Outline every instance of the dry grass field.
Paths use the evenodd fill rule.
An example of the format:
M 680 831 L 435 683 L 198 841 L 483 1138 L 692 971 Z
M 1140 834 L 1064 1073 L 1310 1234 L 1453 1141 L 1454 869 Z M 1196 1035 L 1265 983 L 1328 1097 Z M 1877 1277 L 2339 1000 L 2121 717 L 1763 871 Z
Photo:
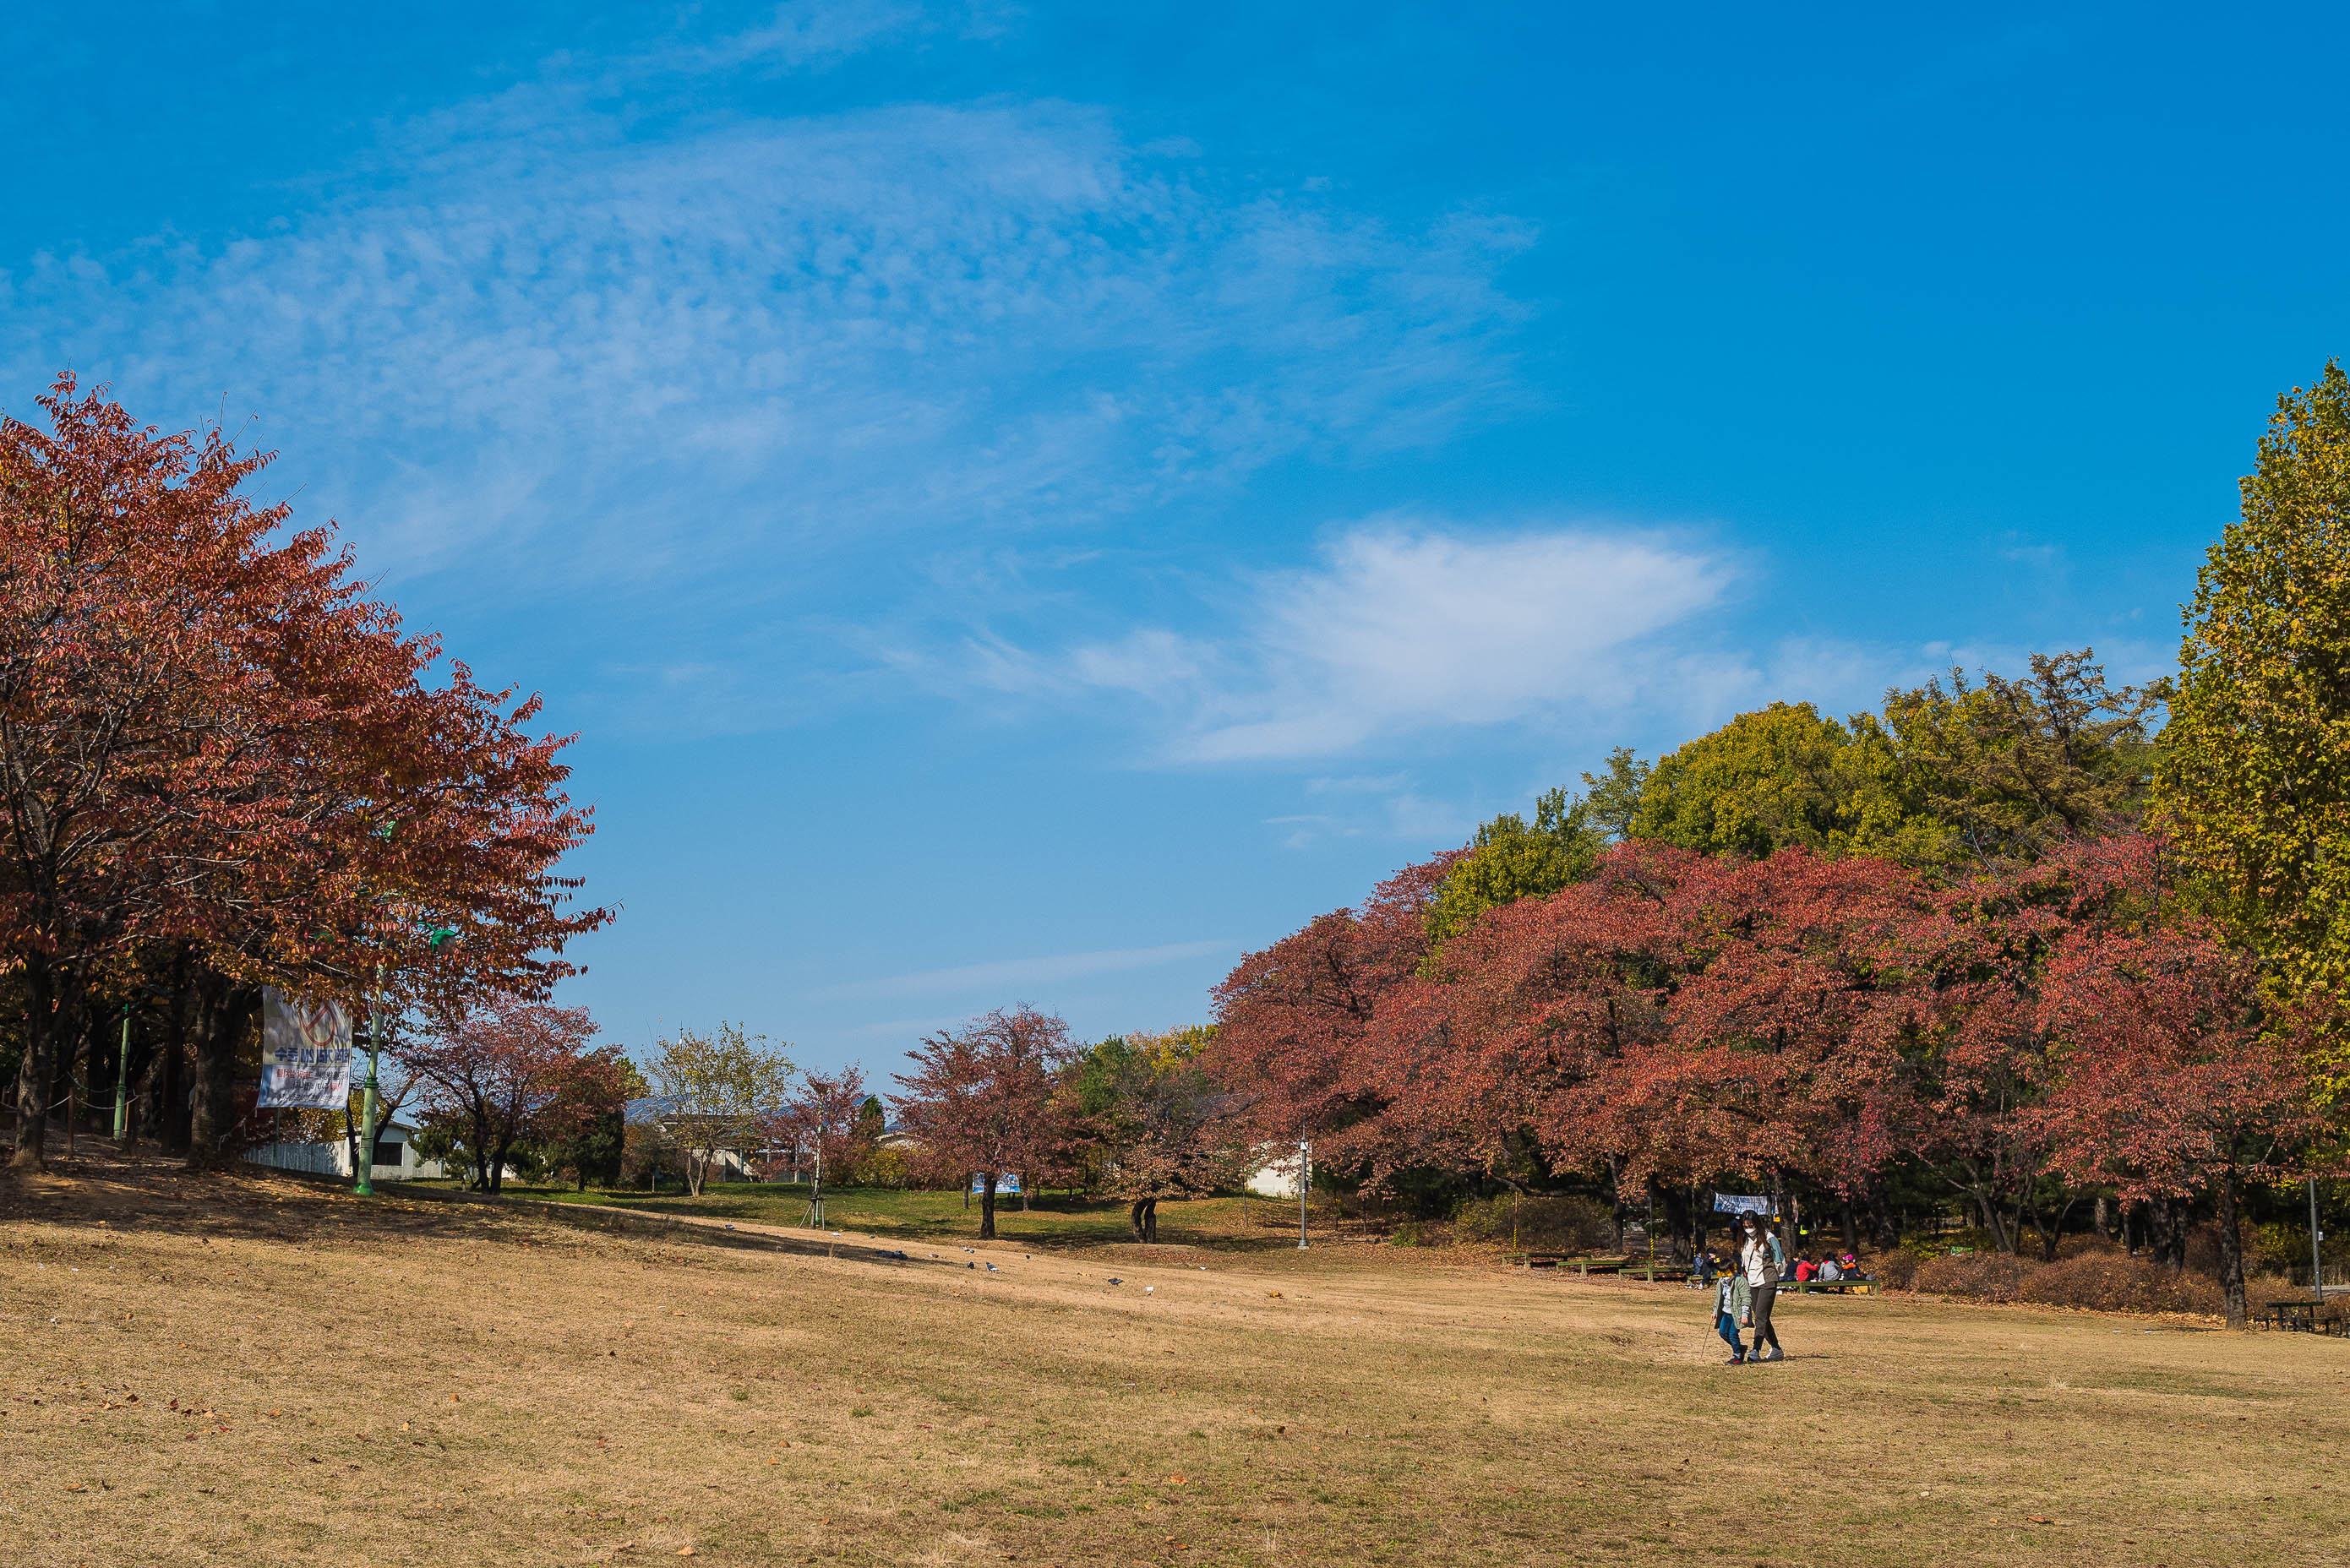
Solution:
M 1666 1563 L 2340 1564 L 2350 1558 L 2350 1343 L 2141 1320 L 1893 1299 L 1801 1299 L 1782 1306 L 1784 1365 L 1722 1367 L 1697 1292 L 1512 1273 L 1364 1246 L 1255 1251 L 1107 1246 L 1052 1252 L 909 1241 L 907 1262 L 773 1250 L 764 1235 L 397 1196 L 369 1204 L 279 1178 L 181 1178 L 165 1166 L 84 1163 L 0 1195 L 0 1561 L 16 1568 L 194 1563 L 567 1564 L 684 1557 L 718 1563 Z

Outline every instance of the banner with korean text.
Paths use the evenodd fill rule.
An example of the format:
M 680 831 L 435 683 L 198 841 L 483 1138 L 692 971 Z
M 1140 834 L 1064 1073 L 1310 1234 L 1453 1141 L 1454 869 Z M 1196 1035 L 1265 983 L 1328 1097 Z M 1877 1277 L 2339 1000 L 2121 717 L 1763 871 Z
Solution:
M 263 1029 L 263 1067 L 258 1105 L 262 1107 L 343 1109 L 350 1090 L 352 1056 L 350 1015 L 339 1002 L 315 1003 L 265 987 Z

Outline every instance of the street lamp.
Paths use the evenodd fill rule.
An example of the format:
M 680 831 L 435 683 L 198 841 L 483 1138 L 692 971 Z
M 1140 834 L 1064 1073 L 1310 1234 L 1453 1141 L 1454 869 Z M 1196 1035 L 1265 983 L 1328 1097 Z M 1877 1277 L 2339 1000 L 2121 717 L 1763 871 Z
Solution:
M 385 966 L 380 960 L 376 967 L 375 982 L 369 1001 L 367 1076 L 364 1084 L 361 1147 L 356 1164 L 354 1194 L 364 1199 L 374 1196 L 371 1176 L 380 1106 L 379 1088 L 379 1065 L 383 1023 L 382 998 Z M 436 950 L 456 937 L 455 929 L 419 919 L 416 927 L 426 938 L 429 950 Z
M 125 1002 L 122 1007 L 120 1053 L 118 1068 L 113 1137 L 119 1147 L 127 1147 L 129 1121 L 128 1076 L 130 1023 L 133 1009 L 132 1002 Z
M 1310 1140 L 1301 1139 L 1299 1145 L 1299 1167 L 1298 1179 L 1300 1209 L 1298 1250 L 1307 1249 L 1307 1194 L 1310 1187 L 1311 1167 Z

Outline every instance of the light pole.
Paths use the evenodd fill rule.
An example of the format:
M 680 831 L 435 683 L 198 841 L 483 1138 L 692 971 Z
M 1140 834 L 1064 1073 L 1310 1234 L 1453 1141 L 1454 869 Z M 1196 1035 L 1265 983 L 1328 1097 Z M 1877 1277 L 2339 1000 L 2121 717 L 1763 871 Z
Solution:
M 378 1066 L 382 1023 L 381 996 L 384 966 L 379 961 L 369 1002 L 367 1075 L 364 1086 L 360 1147 L 355 1162 L 355 1196 L 370 1199 L 374 1194 L 371 1177 L 380 1106 Z
M 129 1147 L 131 1136 L 131 1003 L 125 1002 L 122 1005 L 122 1059 L 115 1066 L 115 1144 L 120 1147 Z
M 821 1228 L 825 1224 L 823 1194 L 824 1158 L 823 1137 L 827 1127 L 824 1114 L 820 1109 L 816 1125 L 814 1183 L 806 1223 L 808 1228 Z
M 2313 1292 L 2315 1301 L 2322 1305 L 2324 1294 L 2322 1275 L 2322 1233 L 2314 1174 L 2308 1177 L 2308 1190 L 2310 1205 L 2310 1228 L 2313 1265 Z
M 375 967 L 375 982 L 369 1000 L 368 1070 L 363 1091 L 362 1143 L 353 1190 L 358 1197 L 374 1196 L 371 1177 L 380 1106 L 379 1088 L 379 1068 L 383 1014 L 382 1007 L 385 963 L 380 959 Z M 425 937 L 428 949 L 436 950 L 457 936 L 454 929 L 432 925 L 430 920 L 420 919 L 414 923 Z
M 1299 1193 L 1300 1211 L 1298 1249 L 1307 1249 L 1307 1196 L 1311 1179 L 1310 1140 L 1301 1139 L 1299 1145 Z

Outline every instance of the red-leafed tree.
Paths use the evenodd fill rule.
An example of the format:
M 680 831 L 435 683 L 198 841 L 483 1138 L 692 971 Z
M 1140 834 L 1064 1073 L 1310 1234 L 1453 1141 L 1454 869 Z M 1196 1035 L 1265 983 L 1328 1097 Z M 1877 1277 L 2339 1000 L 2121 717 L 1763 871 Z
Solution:
M 2053 1049 L 2041 999 L 2051 964 L 2061 947 L 2087 932 L 2137 929 L 2158 916 L 2166 893 L 2158 846 L 2138 835 L 2068 844 L 2042 862 L 1954 884 L 1939 893 L 1941 919 L 1929 940 L 1938 945 L 1921 990 L 1905 1150 L 1967 1199 L 2001 1251 L 2017 1251 L 2028 1229 L 2039 1236 L 2044 1256 L 2053 1257 L 2067 1213 L 2081 1198 L 2081 1189 L 2062 1179 L 2039 1108 L 2064 1070 Z
M 1609 850 L 1587 882 L 1489 911 L 1451 941 L 1428 972 L 1384 998 L 1363 1054 L 1382 1098 L 1382 1143 L 1395 1168 L 1423 1162 L 1519 1182 L 1550 1170 L 1585 1169 L 1616 1183 L 1677 1188 L 1706 1178 L 1796 1175 L 1849 1189 L 1896 1155 L 1905 1075 L 1900 1044 L 1910 1021 L 1913 925 L 1931 903 L 1912 875 L 1886 862 L 1828 862 L 1794 849 L 1756 864 L 1642 843 Z
M 1906 1075 L 1901 1044 L 1914 1025 L 1911 988 L 1918 971 L 1918 923 L 1931 919 L 1931 901 L 1916 875 L 1890 862 L 1861 858 L 1831 861 L 1794 846 L 1756 863 L 1718 858 L 1687 869 L 1666 906 L 1672 927 L 1664 947 L 1669 1030 L 1654 1049 L 1620 1055 L 1595 1082 L 1596 1094 L 1652 1131 L 1629 1158 L 1680 1180 L 1705 1174 L 1732 1174 L 1771 1180 L 1791 1172 L 1849 1192 L 1897 1155 Z
M 425 1039 L 401 1049 L 402 1063 L 418 1081 L 424 1109 L 463 1141 L 474 1170 L 472 1185 L 477 1190 L 498 1192 L 507 1159 L 519 1144 L 564 1130 L 547 1126 L 549 1114 L 570 1111 L 594 1101 L 575 1092 L 583 1075 L 611 1077 L 616 1086 L 623 1071 L 614 1056 L 589 1049 L 597 1030 L 585 1009 L 562 1008 L 506 995 L 447 1021 Z
M 1361 909 L 1327 913 L 1265 950 L 1247 955 L 1215 992 L 1216 1033 L 1201 1060 L 1208 1073 L 1240 1096 L 1238 1111 L 1253 1136 L 1264 1143 L 1315 1139 L 1317 1160 L 1358 1164 L 1379 1157 L 1381 1132 L 1373 1123 L 1387 1102 L 1366 1061 L 1367 1043 L 1382 1000 L 1412 980 L 1430 953 L 1426 918 L 1455 855 L 1409 867 L 1381 885 Z
M 2247 1308 L 2240 1219 L 2247 1184 L 2295 1174 L 2325 1128 L 2313 1110 L 2306 1015 L 2275 1006 L 2264 992 L 2257 959 L 2223 943 L 2210 926 L 2192 919 L 2132 930 L 2087 931 L 2063 943 L 2053 959 L 2041 1012 L 2060 1070 L 2032 1116 L 2056 1165 L 2075 1179 L 2112 1183 L 2126 1199 L 2210 1196 L 2218 1220 L 2221 1282 L 2230 1325 L 2242 1327 Z
M 526 734 L 536 703 L 478 688 L 461 666 L 439 687 L 422 680 L 438 644 L 404 635 L 391 608 L 367 597 L 328 527 L 286 532 L 286 508 L 253 506 L 242 494 L 268 457 L 234 452 L 216 429 L 196 438 L 142 428 L 101 394 L 80 396 L 68 375 L 41 400 L 50 429 L 0 420 L 0 956 L 24 992 L 27 1042 L 18 1076 L 18 1165 L 42 1162 L 46 1109 L 62 1044 L 90 1015 L 100 972 L 138 949 L 166 952 L 151 969 L 177 977 L 170 1016 L 194 1049 L 194 1152 L 217 1155 L 228 1133 L 231 1050 L 265 981 L 361 1003 L 381 972 L 399 1010 L 427 998 L 445 1006 L 502 988 L 541 993 L 560 973 L 563 941 L 607 919 L 603 910 L 566 911 L 572 887 L 554 867 L 589 825 L 562 796 L 561 742 Z M 418 929 L 425 923 L 461 937 L 434 946 Z
M 868 1093 L 861 1068 L 852 1065 L 829 1074 L 804 1073 L 797 1087 L 775 1112 L 762 1119 L 760 1129 L 764 1143 L 813 1156 L 817 1163 L 816 1196 L 821 1196 L 823 1179 L 843 1179 L 871 1154 L 879 1128 L 877 1119 L 861 1115 Z
M 1064 1021 L 1024 1005 L 994 1011 L 958 1029 L 929 1036 L 909 1054 L 915 1070 L 896 1079 L 905 1092 L 895 1097 L 901 1128 L 922 1147 L 923 1162 L 941 1171 L 974 1175 L 982 1181 L 982 1239 L 994 1239 L 996 1191 L 1002 1175 L 1025 1172 L 1023 1191 L 1033 1184 L 1035 1173 L 1061 1159 L 1068 1133 L 1056 1089 L 1058 1075 L 1073 1056 Z

